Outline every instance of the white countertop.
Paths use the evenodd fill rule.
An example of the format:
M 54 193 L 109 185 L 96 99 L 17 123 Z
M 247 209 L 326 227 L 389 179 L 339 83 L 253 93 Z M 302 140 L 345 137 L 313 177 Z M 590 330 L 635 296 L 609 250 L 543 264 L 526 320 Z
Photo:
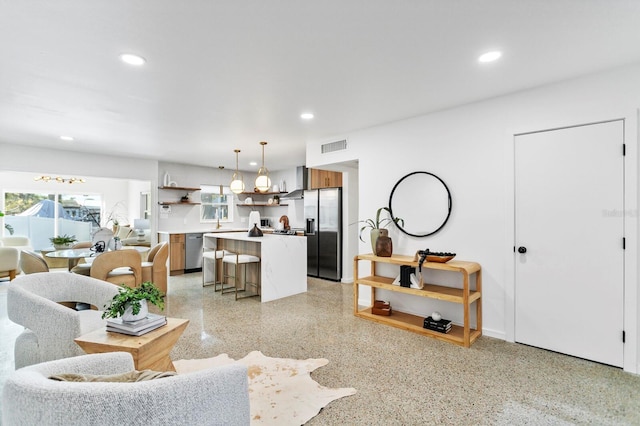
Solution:
M 307 241 L 305 237 L 275 234 L 266 234 L 261 237 L 249 237 L 247 232 L 228 232 L 224 233 L 204 233 L 204 250 L 216 250 L 218 246 L 218 240 L 230 240 L 231 247 L 235 246 L 242 247 L 246 242 L 257 243 L 255 247 L 259 247 L 261 286 L 261 302 L 267 302 L 307 291 Z M 225 244 L 224 248 L 229 247 Z
M 248 232 L 248 228 L 221 228 L 219 229 L 207 230 L 197 229 L 199 230 L 190 229 L 186 229 L 157 231 L 158 233 L 163 234 L 175 234 L 198 233 L 216 233 L 239 232 Z

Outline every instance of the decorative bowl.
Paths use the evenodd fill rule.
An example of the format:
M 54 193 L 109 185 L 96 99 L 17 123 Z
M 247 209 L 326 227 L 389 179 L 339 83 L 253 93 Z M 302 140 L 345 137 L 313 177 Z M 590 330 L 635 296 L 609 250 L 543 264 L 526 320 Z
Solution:
M 430 254 L 426 256 L 426 261 L 429 262 L 445 263 L 451 260 L 455 257 L 455 254 L 447 255 L 434 255 Z

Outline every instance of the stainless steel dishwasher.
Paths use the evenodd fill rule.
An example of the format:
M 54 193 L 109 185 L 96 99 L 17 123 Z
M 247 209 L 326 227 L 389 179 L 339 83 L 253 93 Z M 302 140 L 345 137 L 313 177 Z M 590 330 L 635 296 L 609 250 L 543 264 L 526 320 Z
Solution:
M 194 272 L 202 269 L 202 261 L 203 239 L 203 233 L 187 233 L 185 236 L 185 272 Z

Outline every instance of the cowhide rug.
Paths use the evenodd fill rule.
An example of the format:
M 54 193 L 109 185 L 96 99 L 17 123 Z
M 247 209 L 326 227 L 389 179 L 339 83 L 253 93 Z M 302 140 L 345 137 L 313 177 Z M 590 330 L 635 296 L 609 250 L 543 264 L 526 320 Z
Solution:
M 233 363 L 245 364 L 248 368 L 251 421 L 251 425 L 302 425 L 319 413 L 321 409 L 334 400 L 357 393 L 354 388 L 341 388 L 333 389 L 322 386 L 311 378 L 310 373 L 316 369 L 329 363 L 328 359 L 312 359 L 302 360 L 267 357 L 259 351 L 253 351 L 243 358 L 236 361 L 224 354 L 212 358 L 174 361 L 174 365 L 178 373 L 185 373 Z

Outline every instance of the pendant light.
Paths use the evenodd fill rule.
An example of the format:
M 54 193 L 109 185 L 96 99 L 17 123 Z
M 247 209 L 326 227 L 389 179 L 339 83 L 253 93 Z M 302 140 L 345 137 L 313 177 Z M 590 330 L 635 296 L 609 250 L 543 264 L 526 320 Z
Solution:
M 255 181 L 255 185 L 256 189 L 260 192 L 264 192 L 268 191 L 271 186 L 271 181 L 268 175 L 268 170 L 264 164 L 264 146 L 268 143 L 264 141 L 260 141 L 260 145 L 262 145 L 262 167 L 258 171 L 258 175 Z
M 243 180 L 242 174 L 238 170 L 238 153 L 241 151 L 238 149 L 233 150 L 236 154 L 236 170 L 232 176 L 232 180 L 230 184 L 230 188 L 233 193 L 238 194 L 242 193 L 244 191 L 245 187 Z

